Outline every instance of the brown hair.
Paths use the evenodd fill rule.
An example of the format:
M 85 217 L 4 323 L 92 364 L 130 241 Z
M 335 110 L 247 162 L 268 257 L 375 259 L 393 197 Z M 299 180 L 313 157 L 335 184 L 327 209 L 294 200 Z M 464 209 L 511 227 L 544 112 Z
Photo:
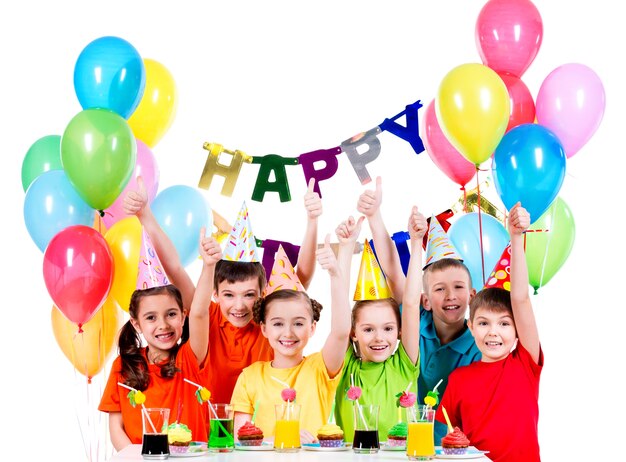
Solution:
M 429 290 L 428 289 L 428 278 L 430 273 L 438 271 L 443 271 L 450 268 L 458 268 L 464 270 L 468 276 L 469 288 L 471 290 L 473 286 L 470 272 L 466 265 L 460 260 L 452 258 L 443 258 L 432 263 L 425 267 L 423 271 L 423 286 L 425 291 Z
M 119 353 L 121 360 L 121 374 L 125 384 L 141 391 L 145 390 L 151 382 L 147 360 L 142 350 L 142 339 L 129 320 L 120 331 L 118 343 Z M 183 303 L 180 291 L 173 285 L 157 287 L 134 291 L 131 297 L 129 305 L 129 315 L 136 321 L 140 304 L 143 299 L 152 296 L 165 294 L 173 298 L 183 313 Z M 160 366 L 160 376 L 170 379 L 180 370 L 175 365 L 177 353 L 180 345 L 176 345 L 170 351 L 169 360 Z M 189 336 L 188 319 L 185 319 L 181 340 L 181 344 L 187 341 Z
M 486 309 L 490 311 L 498 313 L 503 312 L 508 312 L 513 317 L 510 292 L 501 288 L 490 287 L 482 290 L 475 295 L 470 302 L 470 310 L 469 317 L 470 321 L 473 321 L 476 312 L 479 308 Z
M 242 282 L 251 279 L 257 279 L 260 293 L 262 293 L 266 284 L 266 273 L 263 265 L 259 262 L 246 262 L 221 260 L 215 265 L 214 284 L 215 290 L 219 292 L 219 284 L 225 280 L 229 283 Z
M 253 319 L 258 324 L 264 323 L 268 308 L 273 301 L 282 300 L 302 300 L 309 306 L 313 321 L 319 321 L 321 311 L 323 307 L 320 303 L 315 300 L 310 298 L 305 292 L 288 289 L 284 289 L 273 292 L 265 297 L 258 298 L 253 307 Z
M 359 312 L 364 308 L 372 305 L 376 303 L 388 303 L 391 308 L 392 308 L 398 325 L 399 331 L 401 327 L 401 315 L 399 305 L 395 299 L 391 298 L 385 298 L 387 299 L 371 300 L 364 300 L 356 301 L 353 306 L 352 310 L 351 325 L 352 335 L 354 334 L 354 330 Z

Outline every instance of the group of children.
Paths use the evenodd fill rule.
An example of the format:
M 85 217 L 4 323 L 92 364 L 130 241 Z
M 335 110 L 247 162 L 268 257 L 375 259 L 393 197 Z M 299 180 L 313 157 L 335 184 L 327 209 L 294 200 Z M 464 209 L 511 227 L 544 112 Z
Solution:
M 337 255 L 331 250 L 329 234 L 317 249 L 317 223 L 323 207 L 310 181 L 305 198 L 308 225 L 293 274 L 284 273 L 288 283 L 279 287 L 266 283 L 266 274 L 257 257 L 242 262 L 226 257 L 218 242 L 201 231 L 199 251 L 204 263 L 198 282 L 195 286 L 178 259 L 176 250 L 151 213 L 144 185 L 125 197 L 125 211 L 138 217 L 153 243 L 172 285 L 135 291 L 129 307 L 130 319 L 119 334 L 119 357 L 114 361 L 99 409 L 109 413 L 111 439 L 116 450 L 142 441 L 141 414 L 127 398 L 128 388 L 143 391 L 148 407 L 167 407 L 178 412 L 175 419 L 188 425 L 196 440 L 207 440 L 206 411 L 197 403 L 193 383 L 201 384 L 211 391 L 211 402 L 231 403 L 235 412 L 235 432 L 255 414 L 255 422 L 270 439 L 275 429 L 274 403 L 279 405 L 284 384 L 297 391 L 297 401 L 301 406 L 301 442 L 311 442 L 332 411 L 348 442 L 353 436 L 353 404 L 345 394 L 350 385 L 362 388 L 361 404 L 380 404 L 379 428 L 391 428 L 398 420 L 395 395 L 403 390 L 416 392 L 421 404 L 427 392 L 436 388 L 443 399 L 437 409 L 436 439 L 437 443 L 448 429 L 441 408 L 446 407 L 452 425 L 460 427 L 475 447 L 489 451 L 491 460 L 528 461 L 540 460 L 537 434 L 539 377 L 544 361 L 529 295 L 524 249 L 524 233 L 530 225 L 529 214 L 518 203 L 509 211 L 508 228 L 511 238 L 510 289 L 486 288 L 476 293 L 467 267 L 458 258 L 442 258 L 423 267 L 422 243 L 430 225 L 416 206 L 411 209 L 408 222 L 411 254 L 406 277 L 381 215 L 382 183 L 378 178 L 375 190 L 363 191 L 357 203 L 360 219 L 348 218 L 335 231 L 339 243 Z M 382 295 L 358 297 L 351 308 L 349 294 L 352 254 L 365 218 L 372 233 L 377 259 L 384 274 Z M 316 261 L 330 277 L 331 315 L 330 331 L 320 352 L 304 356 L 304 349 L 316 329 L 322 306 L 305 292 L 314 274 Z

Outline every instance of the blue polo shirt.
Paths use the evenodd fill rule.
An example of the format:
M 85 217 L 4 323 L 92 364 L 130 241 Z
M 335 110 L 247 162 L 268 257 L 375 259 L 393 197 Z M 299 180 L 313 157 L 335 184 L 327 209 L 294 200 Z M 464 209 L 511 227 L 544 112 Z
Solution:
M 465 366 L 480 360 L 482 356 L 466 324 L 464 332 L 458 338 L 443 346 L 436 334 L 432 312 L 422 308 L 420 318 L 420 373 L 418 377 L 418 402 L 422 404 L 427 393 L 433 389 L 440 379 L 444 379 L 437 389 L 441 400 L 447 384 L 449 374 L 459 366 Z M 441 437 L 445 436 L 447 430 L 445 425 L 435 424 L 435 444 L 439 446 Z

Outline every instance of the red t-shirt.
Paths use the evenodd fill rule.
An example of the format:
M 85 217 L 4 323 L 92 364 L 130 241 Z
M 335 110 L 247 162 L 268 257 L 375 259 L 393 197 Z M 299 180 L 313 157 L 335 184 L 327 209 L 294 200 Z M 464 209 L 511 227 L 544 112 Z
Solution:
M 146 395 L 145 408 L 155 407 L 170 408 L 170 414 L 169 423 L 175 423 L 179 407 L 181 411 L 179 422 L 187 425 L 192 432 L 192 441 L 207 441 L 206 413 L 208 404 L 200 404 L 195 395 L 197 388 L 183 380 L 185 378 L 200 385 L 201 378 L 199 364 L 188 342 L 179 348 L 176 359 L 176 365 L 181 371 L 170 379 L 160 377 L 160 366 L 149 363 L 149 372 L 152 380 L 148 388 L 142 392 Z M 141 412 L 141 406 L 137 404 L 134 408 L 127 397 L 129 390 L 116 383 L 124 383 L 121 373 L 121 359 L 119 355 L 112 364 L 111 371 L 98 408 L 102 412 L 121 412 L 125 431 L 133 444 L 141 443 L 143 434 Z
M 472 446 L 489 451 L 488 457 L 495 462 L 540 462 L 540 454 L 537 431 L 539 411 L 538 406 L 539 380 L 543 365 L 543 353 L 540 351 L 539 364 L 535 363 L 525 348 L 518 342 L 517 347 L 503 360 L 491 363 L 477 362 L 456 369 L 450 374 L 448 383 L 436 415 L 438 421 L 445 423 L 445 418 L 441 409 L 445 407 L 453 426 L 458 426 L 468 437 Z
M 212 301 L 210 307 L 208 364 L 203 373 L 203 382 L 211 392 L 212 396 L 211 401 L 215 403 L 230 403 L 232 393 L 237 380 L 242 370 L 256 361 L 269 361 L 273 359 L 273 352 L 267 340 L 262 334 L 260 326 L 252 321 L 243 328 L 234 327 L 222 314 L 219 305 Z

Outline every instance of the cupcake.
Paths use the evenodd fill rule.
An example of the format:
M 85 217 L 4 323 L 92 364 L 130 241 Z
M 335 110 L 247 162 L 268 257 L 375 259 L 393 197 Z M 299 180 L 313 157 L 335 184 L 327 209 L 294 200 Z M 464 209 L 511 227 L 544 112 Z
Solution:
M 334 424 L 325 424 L 319 429 L 317 433 L 317 437 L 319 441 L 321 447 L 342 447 L 344 444 L 344 434 L 342 429 L 338 425 Z
M 400 447 L 406 446 L 406 443 L 408 431 L 408 426 L 406 422 L 399 422 L 389 429 L 387 436 L 387 446 Z
M 451 455 L 461 455 L 466 453 L 470 442 L 464 433 L 458 427 L 454 427 L 453 432 L 449 433 L 444 437 L 442 438 L 441 443 L 444 454 Z
M 189 447 L 192 437 L 192 433 L 190 429 L 184 424 L 177 423 L 173 423 L 168 426 L 168 438 L 170 453 L 186 453 Z
M 261 446 L 263 442 L 264 435 L 262 430 L 251 422 L 247 421 L 244 425 L 239 428 L 237 435 L 239 442 L 242 446 Z

